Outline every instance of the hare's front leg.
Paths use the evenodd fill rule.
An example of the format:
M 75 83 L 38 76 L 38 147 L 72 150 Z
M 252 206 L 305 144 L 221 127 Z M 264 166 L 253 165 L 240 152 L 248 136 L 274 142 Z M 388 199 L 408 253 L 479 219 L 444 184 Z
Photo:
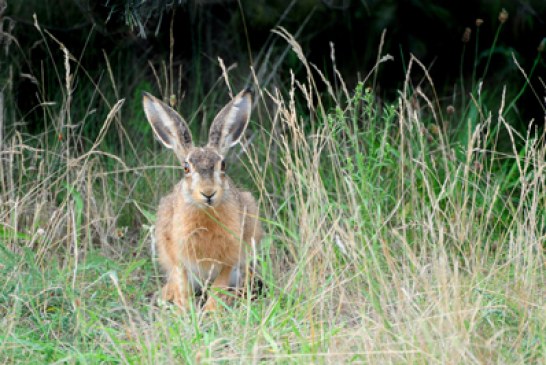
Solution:
M 162 298 L 167 301 L 172 301 L 182 309 L 186 309 L 189 304 L 189 296 L 188 275 L 186 269 L 182 266 L 180 242 L 172 238 L 177 236 L 173 234 L 172 229 L 173 216 L 172 209 L 172 203 L 173 199 L 164 199 L 161 203 L 158 212 L 158 218 L 156 224 L 156 237 L 158 252 L 158 259 L 164 271 L 167 275 L 167 281 L 162 290 Z
M 218 289 L 225 290 L 229 288 L 231 273 L 233 269 L 233 266 L 224 265 L 215 279 L 211 286 L 208 298 L 206 303 L 203 309 L 205 311 L 216 311 L 218 308 L 218 304 L 216 298 L 214 298 L 214 295 L 218 295 Z
M 189 294 L 188 277 L 187 270 L 182 265 L 178 259 L 178 255 L 174 252 L 170 250 L 165 250 L 166 247 L 159 246 L 159 259 L 161 264 L 167 275 L 167 281 L 162 290 L 162 298 L 167 301 L 172 301 L 179 307 L 184 310 L 188 308 L 189 304 Z
M 167 282 L 162 290 L 162 298 L 167 301 L 171 301 L 181 309 L 186 310 L 189 305 L 189 295 L 188 280 L 187 273 L 185 269 L 178 267 L 176 267 L 168 272 Z

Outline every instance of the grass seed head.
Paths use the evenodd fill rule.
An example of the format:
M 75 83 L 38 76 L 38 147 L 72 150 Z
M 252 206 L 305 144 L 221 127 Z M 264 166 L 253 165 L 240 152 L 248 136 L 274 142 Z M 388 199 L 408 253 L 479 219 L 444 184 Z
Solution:
M 498 20 L 499 18 L 500 23 L 505 23 L 507 20 L 509 16 L 509 13 L 503 8 L 499 14 Z
M 546 38 L 543 38 L 539 45 L 537 49 L 539 53 L 542 53 L 546 48 Z
M 471 33 L 471 28 L 467 27 L 466 27 L 462 37 L 462 42 L 464 43 L 468 43 L 470 41 Z

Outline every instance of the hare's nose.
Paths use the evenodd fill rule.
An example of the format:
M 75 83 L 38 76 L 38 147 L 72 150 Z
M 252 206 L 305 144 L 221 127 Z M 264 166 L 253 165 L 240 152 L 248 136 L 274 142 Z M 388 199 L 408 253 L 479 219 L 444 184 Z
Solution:
M 212 199 L 216 193 L 217 192 L 213 192 L 210 194 L 206 194 L 202 192 L 201 191 L 201 195 L 207 200 L 207 204 L 211 204 L 212 200 Z

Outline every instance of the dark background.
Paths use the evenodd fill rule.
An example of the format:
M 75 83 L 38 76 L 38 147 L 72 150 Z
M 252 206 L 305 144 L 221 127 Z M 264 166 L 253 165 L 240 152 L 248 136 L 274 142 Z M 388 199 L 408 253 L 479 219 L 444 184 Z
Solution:
M 304 77 L 302 64 L 292 52 L 286 52 L 287 43 L 270 31 L 279 25 L 295 35 L 307 58 L 333 80 L 330 41 L 335 45 L 336 65 L 350 88 L 365 77 L 376 62 L 382 32 L 387 31 L 382 54 L 391 54 L 395 60 L 380 67 L 375 91 L 381 100 L 394 100 L 403 83 L 410 54 L 416 55 L 428 68 L 443 104 L 459 106 L 463 84 L 465 94 L 471 92 L 473 72 L 478 80 L 482 77 L 487 59 L 491 54 L 491 64 L 482 85 L 492 100 L 498 100 L 502 87 L 506 84 L 508 95 L 514 97 L 524 85 L 524 78 L 512 60 L 512 53 L 528 74 L 537 61 L 531 80 L 536 93 L 527 88 L 517 103 L 511 123 L 522 129 L 533 119 L 538 123 L 544 123 L 544 111 L 546 58 L 536 50 L 546 35 L 546 1 L 520 0 L 435 1 L 417 0 L 330 0 L 318 1 L 212 0 L 208 1 L 74 0 L 9 0 L 2 16 L 3 44 L 9 43 L 8 34 L 12 40 L 9 52 L 3 52 L 0 62 L 0 74 L 12 90 L 18 115 L 39 126 L 39 116 L 33 116 L 40 84 L 33 77 L 55 87 L 55 74 L 62 73 L 62 52 L 54 43 L 47 46 L 34 24 L 33 13 L 37 18 L 41 28 L 48 31 L 68 48 L 97 83 L 105 79 L 105 54 L 109 60 L 116 80 L 119 96 L 131 98 L 144 88 L 158 95 L 150 64 L 159 67 L 169 60 L 171 28 L 174 39 L 173 68 L 182 70 L 179 100 L 204 96 L 221 74 L 217 59 L 221 57 L 227 66 L 237 64 L 232 74 L 240 87 L 249 80 L 249 64 L 259 69 L 268 63 L 262 86 L 284 88 L 293 69 L 299 79 Z M 508 11 L 509 18 L 500 30 L 496 45 L 494 39 L 500 24 L 498 17 L 502 7 Z M 466 26 L 472 29 L 470 40 L 465 46 L 461 40 Z M 484 20 L 479 29 L 478 52 L 476 52 L 477 18 Z M 411 75 L 417 85 L 422 76 L 416 73 Z

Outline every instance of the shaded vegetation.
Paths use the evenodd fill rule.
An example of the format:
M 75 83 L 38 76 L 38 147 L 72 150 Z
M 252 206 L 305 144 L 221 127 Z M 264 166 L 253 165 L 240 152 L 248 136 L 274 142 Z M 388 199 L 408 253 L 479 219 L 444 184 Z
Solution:
M 531 118 L 521 111 L 524 104 L 538 124 L 543 123 L 544 57 L 535 47 L 530 58 L 516 58 L 523 71 L 514 63 L 509 47 L 519 50 L 512 24 L 520 11 L 529 12 L 529 29 L 540 22 L 542 2 L 483 2 L 496 9 L 485 11 L 478 39 L 474 16 L 464 25 L 448 10 L 425 2 L 296 2 L 282 12 L 261 2 L 146 2 L 147 8 L 135 7 L 142 2 L 90 2 L 62 0 L 63 12 L 52 11 L 52 1 L 9 2 L 7 9 L 0 7 L 2 29 L 0 110 L 0 363 L 227 363 L 231 362 L 326 363 L 542 363 L 546 357 L 546 257 L 546 151 L 544 130 L 531 126 Z M 259 298 L 241 298 L 223 311 L 204 316 L 196 305 L 184 315 L 157 299 L 163 278 L 156 261 L 153 228 L 157 203 L 182 176 L 173 154 L 156 143 L 142 113 L 140 94 L 148 90 L 182 111 L 196 137 L 205 135 L 214 112 L 246 83 L 254 86 L 256 101 L 246 139 L 230 156 L 230 175 L 258 199 L 266 235 L 258 257 L 264 290 Z M 378 47 L 382 25 L 402 18 L 406 5 L 421 10 L 426 18 L 437 18 L 434 28 L 449 30 L 454 40 L 443 43 L 457 55 L 448 68 L 430 68 L 436 48 L 421 31 L 388 30 L 383 47 Z M 350 15 L 342 28 L 366 46 L 336 43 L 330 50 L 326 35 L 343 15 Z M 470 41 L 460 42 L 465 25 L 474 29 Z M 501 8 L 511 6 L 506 23 L 497 20 Z M 244 13 L 248 34 L 240 29 Z M 407 42 L 396 37 L 404 32 Z
M 15 38 L 19 47 L 12 43 L 1 77 L 13 86 L 16 104 L 23 115 L 35 112 L 37 86 L 33 78 L 43 77 L 47 85 L 54 85 L 59 77 L 50 57 L 62 55 L 57 45 L 47 49 L 39 33 L 35 31 L 33 13 L 43 29 L 47 30 L 66 46 L 95 82 L 110 82 L 104 66 L 107 58 L 111 64 L 118 95 L 131 96 L 144 88 L 159 90 L 163 95 L 172 94 L 190 110 L 217 84 L 220 73 L 218 57 L 222 58 L 239 86 L 249 81 L 248 67 L 252 64 L 262 85 L 281 87 L 292 69 L 298 78 L 306 72 L 298 59 L 271 30 L 280 25 L 296 36 L 306 55 L 331 81 L 337 77 L 329 65 L 334 46 L 337 66 L 350 88 L 363 79 L 376 62 L 382 31 L 386 31 L 381 52 L 394 56 L 394 60 L 382 65 L 377 74 L 380 82 L 373 84 L 378 97 L 393 101 L 405 77 L 407 62 L 413 54 L 424 63 L 433 79 L 443 107 L 453 105 L 457 114 L 462 117 L 469 92 L 476 93 L 479 80 L 486 85 L 509 84 L 508 95 L 512 100 L 523 87 L 525 81 L 514 62 L 513 56 L 529 75 L 535 89 L 540 89 L 546 68 L 544 58 L 537 50 L 543 38 L 546 4 L 541 1 L 465 1 L 454 4 L 438 4 L 428 1 L 298 1 L 294 2 L 270 1 L 145 1 L 124 0 L 99 2 L 77 0 L 10 1 L 2 19 L 8 44 Z M 511 123 L 521 131 L 525 130 L 530 119 L 542 125 L 544 110 L 528 86 L 516 102 Z M 501 87 L 483 89 L 482 97 L 499 100 Z M 167 79 L 157 79 L 149 67 L 149 61 L 160 74 L 164 65 L 171 70 Z M 504 6 L 509 13 L 509 20 L 503 28 L 499 30 L 498 14 Z M 41 116 L 29 114 L 30 123 L 41 128 Z M 460 42 L 467 27 L 471 30 L 469 43 Z M 416 84 L 422 83 L 422 74 L 410 75 Z M 482 25 L 476 26 L 476 19 L 484 20 Z M 64 12 L 52 11 L 60 6 Z M 186 92 L 191 99 L 186 102 Z

